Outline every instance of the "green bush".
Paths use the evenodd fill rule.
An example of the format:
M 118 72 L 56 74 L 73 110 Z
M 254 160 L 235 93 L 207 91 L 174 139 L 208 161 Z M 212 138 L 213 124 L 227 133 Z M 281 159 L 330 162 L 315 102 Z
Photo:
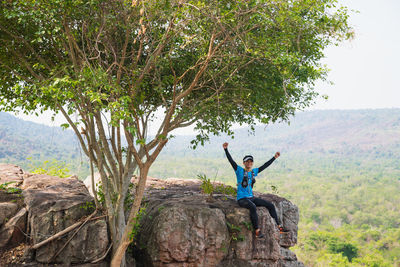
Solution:
M 2 190 L 6 192 L 6 193 L 13 194 L 19 194 L 23 191 L 19 188 L 15 187 L 10 187 L 9 185 L 17 182 L 13 181 L 8 181 L 10 182 L 6 182 L 2 184 L 0 184 L 0 190 Z
M 203 193 L 209 195 L 211 198 L 215 190 L 213 185 L 210 179 L 204 174 L 202 174 L 197 175 L 197 176 L 202 183 L 200 187 Z
M 47 160 L 43 162 L 39 163 L 33 163 L 32 158 L 27 158 L 30 162 L 30 172 L 36 174 L 46 174 L 52 176 L 56 176 L 61 178 L 65 178 L 71 176 L 69 168 L 69 165 L 64 162 L 53 159 L 54 160 Z
M 231 186 L 222 184 L 214 185 L 212 181 L 204 174 L 200 174 L 202 175 L 197 175 L 197 176 L 201 182 L 202 182 L 200 187 L 203 193 L 209 195 L 210 198 L 212 198 L 214 193 L 217 193 L 229 196 L 236 196 L 236 189 Z

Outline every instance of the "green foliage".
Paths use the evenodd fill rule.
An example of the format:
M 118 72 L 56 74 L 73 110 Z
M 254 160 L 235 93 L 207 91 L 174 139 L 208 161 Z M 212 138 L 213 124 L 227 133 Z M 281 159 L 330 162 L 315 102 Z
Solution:
M 241 230 L 241 228 L 240 227 L 233 224 L 227 221 L 226 223 L 228 227 L 228 230 L 231 232 L 240 232 Z
M 103 190 L 103 187 L 101 183 L 99 181 L 97 184 L 96 182 L 97 192 L 97 196 L 99 203 L 103 206 L 105 203 L 105 198 Z
M 273 185 L 271 185 L 271 189 L 274 194 L 279 194 L 279 190 L 278 190 L 277 186 Z
M 350 263 L 353 258 L 357 257 L 358 252 L 358 248 L 352 244 L 341 240 L 337 237 L 332 234 L 333 233 L 322 231 L 318 231 L 310 234 L 306 244 L 310 250 L 317 250 L 322 248 L 326 248 L 330 253 L 339 254 L 339 253 L 346 257 Z
M 105 203 L 105 199 L 104 188 L 101 182 L 97 182 L 99 183 L 96 183 L 97 190 L 97 198 L 100 204 L 104 207 Z M 127 194 L 127 195 L 124 202 L 124 207 L 126 207 L 132 203 L 132 198 L 130 194 Z M 112 193 L 110 197 L 113 204 L 114 203 L 117 201 L 118 196 L 115 192 L 113 195 Z M 130 184 L 129 187 L 130 188 L 134 185 Z
M 161 213 L 161 211 L 166 207 L 162 205 L 158 207 L 158 212 Z
M 89 174 L 89 166 L 86 158 L 82 153 L 72 130 L 63 130 L 58 127 L 51 127 L 19 119 L 7 113 L 0 112 L 0 134 L 2 142 L 0 146 L 0 162 L 15 164 L 28 171 L 37 166 L 42 166 L 44 161 L 51 159 L 64 162 L 69 169 L 81 179 L 86 178 Z
M 32 162 L 30 168 L 30 172 L 36 174 L 45 174 L 62 178 L 70 177 L 70 173 L 69 166 L 64 162 L 53 159 L 54 160 L 47 160 L 40 164 L 33 164 L 32 158 L 28 158 L 28 160 Z
M 234 122 L 253 124 L 258 120 L 265 123 L 282 119 L 286 120 L 296 110 L 311 105 L 317 95 L 313 87 L 316 80 L 325 79 L 327 71 L 320 62 L 327 46 L 351 38 L 353 33 L 348 24 L 348 11 L 334 0 L 318 1 L 311 0 L 290 2 L 282 1 L 187 1 L 183 3 L 172 1 L 145 1 L 137 5 L 129 5 L 124 1 L 92 1 L 84 4 L 80 1 L 20 1 L 0 1 L 2 12 L 0 16 L 0 67 L 0 100 L 4 110 L 11 111 L 21 109 L 25 112 L 34 112 L 46 110 L 58 111 L 62 105 L 70 115 L 79 107 L 82 112 L 90 109 L 87 115 L 92 116 L 100 110 L 111 113 L 111 124 L 116 126 L 119 120 L 133 121 L 135 114 L 170 107 L 171 97 L 195 86 L 196 90 L 186 96 L 184 101 L 176 101 L 176 111 L 173 115 L 187 122 L 194 122 L 199 134 L 193 141 L 194 146 L 207 140 L 209 133 L 233 133 L 230 129 Z M 136 135 L 139 130 L 130 124 L 126 129 L 135 136 L 138 144 L 143 143 L 144 139 Z M 124 51 L 136 55 L 126 57 Z M 168 138 L 163 134 L 156 138 Z
M 222 252 L 226 254 L 228 252 L 228 248 L 226 246 L 222 246 L 220 249 Z
M 133 203 L 134 201 L 133 190 L 135 186 L 132 182 L 131 184 L 130 182 L 128 192 L 125 198 L 124 203 L 124 208 L 125 210 L 129 210 L 129 209 Z M 104 200 L 104 196 L 103 194 L 103 198 Z
M 226 223 L 228 228 L 228 230 L 230 234 L 230 239 L 234 241 L 244 241 L 245 239 L 243 235 L 239 233 L 241 232 L 241 230 L 240 226 L 235 225 L 227 221 Z
M 214 193 L 217 193 L 222 194 L 226 196 L 236 196 L 236 191 L 232 186 L 221 184 L 214 185 L 215 181 L 214 183 L 204 174 L 203 174 L 196 175 L 201 182 L 201 183 L 200 187 L 203 193 L 206 194 L 211 198 L 212 198 Z
M 231 239 L 234 241 L 244 241 L 245 239 L 245 237 L 243 235 L 239 234 L 235 235 L 235 234 L 231 236 Z
M 17 182 L 14 181 L 8 181 L 10 182 L 6 182 L 2 184 L 0 184 L 0 189 L 2 190 L 6 190 L 8 188 L 8 184 L 9 185 Z
M 140 225 L 142 219 L 146 214 L 146 212 L 147 204 L 145 204 L 141 206 L 137 215 L 132 225 L 131 224 L 132 229 L 129 236 L 131 242 L 134 242 L 137 235 L 140 229 L 141 225 L 141 223 Z
M 90 201 L 87 201 L 86 203 L 80 206 L 78 206 L 86 211 L 94 211 L 96 207 L 95 206 L 94 202 Z
M 231 186 L 222 184 L 218 184 L 215 188 L 215 192 L 225 195 L 236 197 L 236 189 Z
M 203 193 L 209 195 L 209 197 L 213 197 L 212 196 L 215 190 L 213 185 L 210 179 L 204 174 L 201 174 L 197 175 L 198 178 L 202 183 L 200 187 Z
M 336 44 L 351 37 L 347 9 L 338 5 L 336 0 L 313 1 L 231 1 L 162 1 L 154 0 L 129 3 L 125 0 L 109 1 L 81 1 L 35 0 L 0 1 L 0 111 L 35 113 L 49 110 L 56 113 L 61 111 L 75 132 L 85 153 L 94 161 L 98 169 L 107 170 L 111 183 L 103 188 L 108 207 L 116 206 L 116 199 L 127 192 L 127 182 L 120 179 L 125 172 L 143 164 L 135 145 L 145 152 L 148 162 L 152 163 L 169 138 L 170 132 L 177 128 L 194 124 L 199 133 L 192 141 L 193 148 L 207 140 L 210 134 L 226 133 L 232 135 L 231 127 L 236 123 L 253 125 L 259 121 L 264 123 L 286 120 L 297 110 L 311 105 L 318 94 L 314 90 L 315 81 L 325 78 L 327 71 L 320 62 L 324 55 L 323 51 L 329 44 Z M 156 137 L 148 144 L 144 137 L 160 109 L 163 121 Z M 120 132 L 124 135 L 129 147 L 124 155 L 128 161 L 123 160 Z M 38 172 L 49 172 L 48 168 L 40 168 Z M 113 236 L 114 247 L 118 240 Z M 158 147 L 149 155 L 154 146 Z
M 248 229 L 246 230 L 252 231 L 253 229 L 252 223 L 247 221 L 243 221 L 242 224 Z
M 7 182 L 0 184 L 0 190 L 2 190 L 6 192 L 6 193 L 13 194 L 21 194 L 22 192 L 23 191 L 19 188 L 15 187 L 10 187 L 9 185 L 17 182 L 13 181 L 10 181 L 8 182 Z

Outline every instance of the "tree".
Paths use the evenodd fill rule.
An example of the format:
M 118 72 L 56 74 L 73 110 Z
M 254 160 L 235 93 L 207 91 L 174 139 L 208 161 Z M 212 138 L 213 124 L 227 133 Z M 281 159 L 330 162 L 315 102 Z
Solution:
M 326 71 L 319 62 L 325 47 L 351 37 L 352 33 L 347 23 L 348 15 L 346 9 L 337 5 L 335 0 L 273 1 L 137 1 L 127 2 L 122 0 L 106 1 L 97 0 L 87 1 L 71 0 L 3 1 L 1 2 L 0 27 L 0 100 L 4 111 L 22 110 L 27 113 L 49 110 L 63 114 L 74 131 L 84 152 L 100 173 L 105 195 L 105 203 L 113 246 L 112 266 L 119 266 L 130 241 L 130 232 L 141 204 L 148 171 L 169 139 L 173 130 L 194 124 L 199 133 L 192 142 L 193 148 L 207 140 L 209 134 L 232 133 L 230 129 L 233 123 L 254 125 L 258 121 L 265 123 L 288 119 L 297 110 L 312 104 L 317 95 L 313 88 L 314 81 L 325 78 Z M 124 203 L 132 174 L 138 167 L 140 175 L 134 197 L 134 202 L 127 219 L 124 215 Z M 147 136 L 149 126 L 157 117 L 163 120 L 154 137 Z

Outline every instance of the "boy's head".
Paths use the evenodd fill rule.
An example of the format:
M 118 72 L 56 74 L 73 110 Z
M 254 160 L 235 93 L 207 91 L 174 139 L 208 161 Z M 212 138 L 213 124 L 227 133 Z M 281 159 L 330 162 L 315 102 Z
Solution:
M 246 155 L 243 159 L 243 163 L 246 168 L 247 169 L 251 169 L 251 168 L 253 165 L 253 157 L 250 155 Z

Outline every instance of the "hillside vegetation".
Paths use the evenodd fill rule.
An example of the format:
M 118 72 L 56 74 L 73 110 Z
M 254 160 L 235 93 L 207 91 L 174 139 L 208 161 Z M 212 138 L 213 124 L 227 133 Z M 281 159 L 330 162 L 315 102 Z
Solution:
M 84 155 L 82 155 L 76 138 L 72 131 L 66 131 L 59 127 L 51 127 L 19 119 L 7 113 L 0 112 L 0 162 L 6 162 L 20 165 L 23 169 L 30 170 L 40 168 L 66 168 L 70 170 L 74 170 L 73 173 L 85 178 L 89 174 L 87 161 Z
M 157 177 L 193 177 L 197 174 L 204 173 L 210 177 L 235 186 L 235 176 L 222 150 L 222 143 L 226 140 L 233 158 L 240 164 L 244 155 L 249 154 L 255 155 L 255 168 L 272 157 L 275 151 L 280 151 L 283 155 L 260 175 L 254 190 L 281 194 L 300 207 L 299 243 L 295 250 L 300 259 L 310 266 L 398 266 L 400 260 L 400 109 L 386 109 L 381 110 L 327 111 L 317 111 L 302 113 L 292 120 L 290 125 L 279 124 L 266 127 L 257 127 L 253 136 L 246 129 L 240 129 L 236 131 L 235 139 L 229 141 L 225 136 L 212 138 L 210 143 L 194 151 L 187 148 L 191 137 L 180 137 L 170 142 L 150 174 Z
M 227 140 L 232 157 L 240 164 L 244 154 L 252 154 L 255 158 L 255 168 L 273 156 L 277 150 L 283 155 L 258 177 L 255 190 L 263 192 L 279 193 L 300 207 L 299 243 L 295 248 L 297 256 L 309 266 L 397 266 L 400 262 L 400 164 L 400 109 L 382 109 L 377 110 L 316 111 L 300 113 L 292 119 L 290 125 L 282 124 L 256 127 L 254 135 L 243 128 L 236 130 L 234 139 L 229 139 L 225 136 L 212 137 L 209 143 L 194 150 L 189 148 L 193 136 L 178 136 L 170 140 L 151 170 L 150 175 L 161 178 L 173 177 L 192 178 L 204 173 L 209 178 L 219 180 L 231 185 L 235 185 L 234 174 L 223 152 L 222 143 Z M 88 173 L 85 159 L 80 156 L 76 140 L 71 132 L 19 120 L 7 114 L 0 113 L 0 161 L 14 162 L 26 166 L 32 166 L 32 162 L 25 159 L 32 156 L 37 165 L 40 161 L 57 159 L 69 164 L 71 170 L 80 170 L 80 177 L 85 177 Z

